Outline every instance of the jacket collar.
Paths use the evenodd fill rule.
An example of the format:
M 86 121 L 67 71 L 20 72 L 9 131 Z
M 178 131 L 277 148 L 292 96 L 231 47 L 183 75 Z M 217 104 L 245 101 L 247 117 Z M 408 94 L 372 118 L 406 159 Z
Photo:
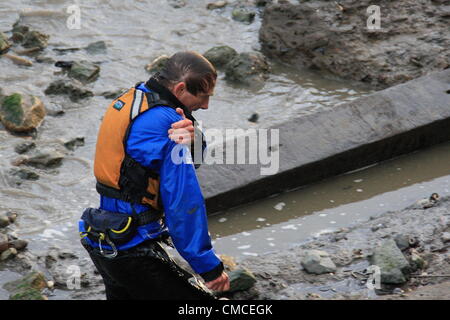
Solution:
M 160 84 L 152 77 L 145 84 L 146 87 L 152 91 L 153 91 L 157 92 L 162 100 L 166 100 L 167 101 L 173 105 L 178 108 L 180 108 L 183 110 L 186 117 L 187 118 L 194 122 L 196 121 L 192 114 L 188 109 L 179 99 L 175 97 L 170 90 Z

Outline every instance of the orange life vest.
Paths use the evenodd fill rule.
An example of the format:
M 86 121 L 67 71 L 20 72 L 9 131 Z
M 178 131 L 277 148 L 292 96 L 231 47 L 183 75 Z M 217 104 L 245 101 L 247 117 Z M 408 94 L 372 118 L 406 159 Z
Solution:
M 154 92 L 146 93 L 135 88 L 131 88 L 113 101 L 108 108 L 105 114 L 99 131 L 96 148 L 94 166 L 94 174 L 97 180 L 97 184 L 96 188 L 99 193 L 106 196 L 119 199 L 133 203 L 147 204 L 160 211 L 162 208 L 159 196 L 159 177 L 157 173 L 141 165 L 126 153 L 126 145 L 130 129 L 133 122 L 136 118 L 144 112 L 157 105 L 165 105 L 174 108 L 171 104 L 166 101 L 160 99 L 158 94 Z

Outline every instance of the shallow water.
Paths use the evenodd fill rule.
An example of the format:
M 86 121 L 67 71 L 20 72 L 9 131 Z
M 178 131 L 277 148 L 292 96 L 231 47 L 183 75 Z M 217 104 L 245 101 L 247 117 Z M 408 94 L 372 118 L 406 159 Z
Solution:
M 437 146 L 336 177 L 296 190 L 226 211 L 209 218 L 210 231 L 215 240 L 215 250 L 237 257 L 254 256 L 273 251 L 286 249 L 309 238 L 360 222 L 387 211 L 400 210 L 423 198 L 428 198 L 434 191 L 443 196 L 450 195 L 450 143 L 445 143 Z

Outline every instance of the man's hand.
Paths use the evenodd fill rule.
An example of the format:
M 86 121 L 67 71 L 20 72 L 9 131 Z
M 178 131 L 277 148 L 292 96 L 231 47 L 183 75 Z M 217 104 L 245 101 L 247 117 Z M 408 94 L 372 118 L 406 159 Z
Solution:
M 184 113 L 181 108 L 177 108 L 175 111 L 183 117 L 183 120 L 181 120 L 172 124 L 171 129 L 168 130 L 169 136 L 170 139 L 177 143 L 182 144 L 190 145 L 194 140 L 194 127 L 192 121 L 186 118 Z
M 230 288 L 230 284 L 228 275 L 224 272 L 222 272 L 221 276 L 220 276 L 214 280 L 209 282 L 206 282 L 205 284 L 207 288 L 216 291 L 228 291 Z

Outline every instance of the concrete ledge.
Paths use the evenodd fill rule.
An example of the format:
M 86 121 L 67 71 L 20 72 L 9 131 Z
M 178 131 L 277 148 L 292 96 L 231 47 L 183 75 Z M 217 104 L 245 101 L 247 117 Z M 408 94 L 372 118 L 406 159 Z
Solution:
M 263 177 L 260 172 L 261 165 L 238 164 L 204 165 L 197 171 L 209 213 L 219 211 L 318 181 L 325 178 L 350 171 L 439 143 L 450 140 L 450 69 L 395 86 L 335 107 L 331 110 L 322 110 L 310 115 L 298 117 L 273 128 L 279 130 L 279 170 L 277 174 Z M 217 152 L 224 152 L 221 147 L 217 147 Z

